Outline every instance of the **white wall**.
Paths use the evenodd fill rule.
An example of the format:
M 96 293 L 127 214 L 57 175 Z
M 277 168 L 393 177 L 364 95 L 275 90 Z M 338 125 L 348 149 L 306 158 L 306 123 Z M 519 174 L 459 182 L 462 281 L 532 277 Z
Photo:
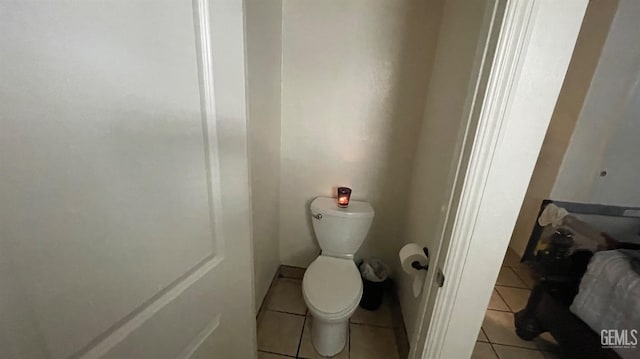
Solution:
M 283 0 L 283 45 L 280 216 L 280 256 L 283 264 L 306 267 L 320 252 L 313 236 L 308 211 L 309 202 L 316 196 L 333 196 L 336 186 L 345 185 L 353 188 L 353 198 L 371 201 L 376 214 L 370 234 L 358 255 L 380 257 L 392 264 L 400 247 L 409 180 L 431 67 L 440 12 L 440 1 L 333 0 L 327 1 L 305 0 Z
M 640 32 L 640 2 L 633 0 L 621 0 L 604 47 L 603 52 L 575 129 L 551 194 L 553 199 L 581 202 L 590 202 L 617 205 L 640 206 L 640 192 L 637 187 L 640 182 L 640 149 L 636 143 L 640 132 L 640 101 L 637 88 L 640 77 L 640 42 L 636 40 Z M 609 173 L 605 177 L 598 176 L 603 169 Z
M 640 26 L 637 19 L 640 14 L 640 3 L 632 0 L 615 1 L 591 1 L 589 6 L 572 61 L 542 149 L 509 246 L 521 255 L 526 247 L 542 201 L 546 198 L 576 202 L 631 206 L 640 206 L 640 192 L 636 189 L 640 180 L 640 148 L 636 144 L 640 134 L 640 93 L 637 88 L 640 77 L 640 44 L 636 39 Z M 606 176 L 600 176 L 600 171 L 607 171 Z
M 279 249 L 280 155 L 281 58 L 282 50 L 281 36 L 282 20 L 282 0 L 245 0 L 245 14 L 248 76 L 249 145 L 252 201 L 252 217 L 256 307 L 260 306 L 280 263 Z
M 527 193 L 520 210 L 517 222 L 511 237 L 510 247 L 521 256 L 524 252 L 543 200 L 549 198 L 559 172 L 565 154 L 589 90 L 590 85 L 598 64 L 609 30 L 617 9 L 618 0 L 610 1 L 591 1 L 588 6 L 581 29 L 563 85 L 540 153 L 537 160 L 535 170 L 528 186 Z
M 25 358 L 34 359 L 43 359 L 48 357 L 44 341 L 39 332 L 37 322 L 25 292 L 19 282 L 13 265 L 5 248 L 0 244 L 0 317 L 2 321 L 0 328 L 0 358 L 15 359 Z
M 593 193 L 590 200 L 597 203 L 616 204 L 630 206 L 640 206 L 640 147 L 639 143 L 640 137 L 640 90 L 638 86 L 639 75 L 637 71 L 629 92 L 625 94 L 626 98 L 616 131 L 611 137 L 602 157 L 601 169 L 607 171 L 607 175 L 603 177 L 597 177 L 594 184 Z M 640 35 L 640 27 L 635 31 Z
M 416 243 L 428 247 L 432 252 L 438 247 L 446 213 L 452 193 L 455 168 L 461 150 L 463 134 L 469 120 L 465 116 L 472 95 L 473 75 L 479 57 L 477 53 L 481 34 L 487 25 L 483 16 L 486 7 L 492 0 L 467 2 L 463 0 L 445 2 L 431 81 L 428 94 L 421 128 L 419 132 L 420 137 L 409 192 L 408 210 L 403 241 Z M 399 297 L 405 324 L 410 338 L 413 336 L 419 298 L 414 298 L 412 290 L 412 279 L 398 268 Z

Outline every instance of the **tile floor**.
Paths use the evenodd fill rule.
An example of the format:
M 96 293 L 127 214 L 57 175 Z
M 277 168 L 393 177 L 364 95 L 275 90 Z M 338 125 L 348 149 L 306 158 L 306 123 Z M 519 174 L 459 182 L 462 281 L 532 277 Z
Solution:
M 510 248 L 506 255 L 489 304 L 481 330 L 471 359 L 559 359 L 564 358 L 553 338 L 547 332 L 532 341 L 525 341 L 516 336 L 512 315 L 525 307 L 531 290 L 537 281 L 527 265 L 520 263 L 517 255 Z M 301 286 L 304 269 L 283 266 L 273 283 L 258 316 L 258 341 L 259 359 L 275 359 L 296 358 L 316 359 L 323 358 L 316 353 L 311 342 L 310 330 L 313 319 L 308 312 L 302 296 Z M 378 359 L 398 359 L 406 357 L 406 346 L 397 334 L 399 325 L 394 316 L 396 309 L 387 296 L 383 304 L 377 311 L 371 312 L 358 308 L 350 320 L 349 331 L 349 340 L 344 350 L 335 358 L 344 359 Z
M 311 342 L 310 330 L 313 319 L 308 312 L 303 298 L 301 286 L 304 269 L 283 266 L 271 287 L 263 304 L 257 319 L 259 359 L 274 359 L 297 358 L 315 359 L 323 357 L 316 353 Z M 398 324 L 394 315 L 394 307 L 387 294 L 381 308 L 375 311 L 368 311 L 358 308 L 350 320 L 349 331 L 349 340 L 344 350 L 335 357 L 341 359 L 401 359 L 400 350 L 404 346 L 398 345 L 397 336 Z
M 525 307 L 531 290 L 536 281 L 531 269 L 527 265 L 520 263 L 518 255 L 509 248 L 506 255 L 487 309 L 480 333 L 473 352 L 472 359 L 549 359 L 564 358 L 559 352 L 559 348 L 553 337 L 546 333 L 531 341 L 524 341 L 516 335 L 513 320 L 514 313 L 519 311 Z

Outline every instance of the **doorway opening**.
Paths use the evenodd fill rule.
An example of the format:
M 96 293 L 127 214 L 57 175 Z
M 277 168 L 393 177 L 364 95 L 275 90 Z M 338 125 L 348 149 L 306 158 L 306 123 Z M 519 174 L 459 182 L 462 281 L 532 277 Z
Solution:
M 394 1 L 367 1 L 348 2 L 284 1 L 247 1 L 247 41 L 250 156 L 252 184 L 256 309 L 262 308 L 258 317 L 258 350 L 263 353 L 304 357 L 311 355 L 305 343 L 311 321 L 306 317 L 300 279 L 282 277 L 283 268 L 307 268 L 320 257 L 320 244 L 313 228 L 314 215 L 309 208 L 315 197 L 335 197 L 335 187 L 346 186 L 352 189 L 352 200 L 369 202 L 376 212 L 369 233 L 354 257 L 355 262 L 373 257 L 388 265 L 394 285 L 389 285 L 380 309 L 370 312 L 356 310 L 351 321 L 351 357 L 386 358 L 396 352 L 401 359 L 409 355 L 408 344 L 417 334 L 419 305 L 425 292 L 414 293 L 414 276 L 401 270 L 397 253 L 404 244 L 414 242 L 434 250 L 438 247 L 445 214 L 441 209 L 450 203 L 453 182 L 459 166 L 460 149 L 468 133 L 469 115 L 481 82 L 478 78 L 492 56 L 489 32 L 499 30 L 501 1 Z M 280 320 L 293 323 L 295 334 L 286 334 L 287 348 L 281 348 L 266 339 L 280 327 Z M 269 298 L 287 291 L 298 305 L 284 310 Z M 367 345 L 359 343 L 364 336 Z
M 616 290 L 616 284 L 606 281 L 607 276 L 639 283 L 640 279 L 630 267 L 625 253 L 637 253 L 640 248 L 640 223 L 636 185 L 639 176 L 637 136 L 639 127 L 636 114 L 638 101 L 637 81 L 639 70 L 640 49 L 632 39 L 639 29 L 634 19 L 640 12 L 640 7 L 632 1 L 591 1 L 588 6 L 569 67 L 524 200 L 479 334 L 476 350 L 483 358 L 530 357 L 630 358 L 639 355 L 635 348 L 608 348 L 603 346 L 600 334 L 602 330 L 624 331 L 633 329 L 629 326 L 638 301 L 625 302 L 611 293 L 618 292 L 633 296 L 628 288 Z M 593 302 L 603 302 L 603 308 L 593 308 Z M 613 320 L 620 317 L 629 318 L 629 322 Z M 604 270 L 605 260 L 611 268 Z M 597 319 L 589 314 L 597 312 Z

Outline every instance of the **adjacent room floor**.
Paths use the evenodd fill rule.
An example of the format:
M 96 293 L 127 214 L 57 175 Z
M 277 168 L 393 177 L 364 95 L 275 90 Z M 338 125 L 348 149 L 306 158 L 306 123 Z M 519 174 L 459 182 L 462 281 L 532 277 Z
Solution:
M 520 263 L 518 255 L 512 250 L 508 249 L 493 292 L 472 357 L 474 359 L 539 359 L 564 358 L 559 352 L 559 347 L 551 335 L 545 333 L 532 341 L 525 341 L 516 336 L 513 315 L 525 307 L 531 290 L 536 282 L 533 272 L 526 264 Z
M 313 319 L 308 312 L 303 298 L 301 286 L 304 269 L 288 267 L 281 267 L 279 274 L 272 285 L 258 316 L 258 341 L 259 359 L 305 358 L 309 359 L 322 358 L 314 349 L 311 341 L 310 330 Z M 359 307 L 350 320 L 349 331 L 349 339 L 345 348 L 336 358 L 343 359 L 397 359 L 406 357 L 407 346 L 406 337 L 398 336 L 404 329 L 398 321 L 396 310 L 396 304 L 390 295 L 386 295 L 382 305 L 377 311 L 367 311 Z

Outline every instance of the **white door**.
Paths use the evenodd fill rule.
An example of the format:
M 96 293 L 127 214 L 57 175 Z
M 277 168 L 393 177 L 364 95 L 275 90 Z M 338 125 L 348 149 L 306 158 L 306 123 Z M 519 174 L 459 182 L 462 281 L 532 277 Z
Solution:
M 203 0 L 33 1 L 0 1 L 0 316 L 0 358 L 76 358 L 251 358 L 255 356 L 255 319 L 253 305 L 245 114 L 243 13 L 241 0 Z
M 475 124 L 472 118 L 477 117 L 478 105 L 482 101 L 483 91 L 487 78 L 486 74 L 493 57 L 493 46 L 502 18 L 504 1 L 492 0 L 448 0 L 444 5 L 437 47 L 425 112 L 425 124 L 421 131 L 412 191 L 416 195 L 411 201 L 410 228 L 413 239 L 430 250 L 430 266 L 424 286 L 416 321 L 412 331 L 410 358 L 418 358 L 422 355 L 429 323 L 442 279 L 438 272 L 444 272 L 444 281 L 448 281 L 444 266 L 452 225 L 460 194 L 460 187 L 465 174 L 465 165 L 468 158 L 468 144 L 475 131 Z

